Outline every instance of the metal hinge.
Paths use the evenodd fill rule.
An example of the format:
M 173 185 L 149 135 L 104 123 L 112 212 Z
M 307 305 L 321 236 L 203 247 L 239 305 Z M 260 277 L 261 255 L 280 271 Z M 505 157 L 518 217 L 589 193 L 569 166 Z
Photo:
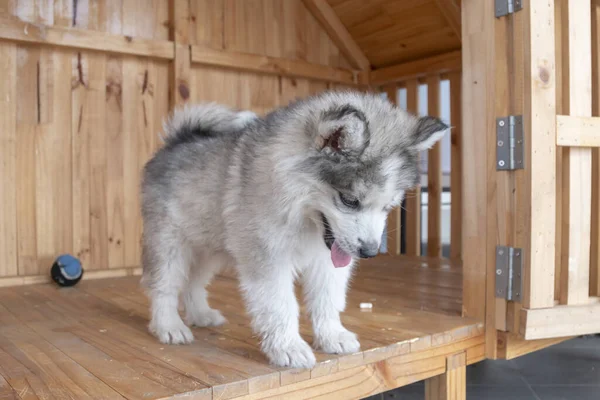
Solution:
M 522 249 L 503 246 L 496 246 L 496 288 L 495 292 L 497 298 L 503 298 L 510 301 L 520 302 L 522 290 Z
M 496 129 L 497 139 L 496 143 L 497 147 L 497 170 L 515 170 L 524 168 L 524 144 L 523 121 L 522 116 L 509 116 L 507 117 L 497 118 Z
M 495 0 L 495 17 L 497 18 L 513 13 L 522 9 L 522 0 Z

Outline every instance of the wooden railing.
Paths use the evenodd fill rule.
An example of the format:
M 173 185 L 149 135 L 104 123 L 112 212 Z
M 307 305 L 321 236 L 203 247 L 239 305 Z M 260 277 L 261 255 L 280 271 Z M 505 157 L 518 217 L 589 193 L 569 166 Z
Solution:
M 460 133 L 461 121 L 461 74 L 459 70 L 447 73 L 437 73 L 419 78 L 413 78 L 384 85 L 382 89 L 391 101 L 398 104 L 401 91 L 406 92 L 406 110 L 419 115 L 419 86 L 427 85 L 427 114 L 441 117 L 441 94 L 440 85 L 445 80 L 449 81 L 450 123 L 452 127 L 450 135 L 451 149 L 451 166 L 448 184 L 443 185 L 441 141 L 427 152 L 427 184 L 426 188 L 428 197 L 427 216 L 427 248 L 426 255 L 432 257 L 442 257 L 442 192 L 449 186 L 451 199 L 450 210 L 450 248 L 449 257 L 453 259 L 461 259 L 461 214 L 462 210 L 461 191 L 461 137 Z M 388 220 L 387 252 L 392 255 L 406 254 L 412 256 L 422 256 L 421 213 L 422 209 L 421 198 L 422 191 L 419 187 L 407 193 L 403 212 L 399 209 L 393 211 Z

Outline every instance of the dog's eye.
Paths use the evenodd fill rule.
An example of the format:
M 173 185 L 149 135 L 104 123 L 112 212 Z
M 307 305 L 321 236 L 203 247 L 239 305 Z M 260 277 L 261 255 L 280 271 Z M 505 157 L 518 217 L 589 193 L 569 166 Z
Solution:
M 340 193 L 339 196 L 342 203 L 347 207 L 352 209 L 356 209 L 360 207 L 360 202 L 357 198 Z

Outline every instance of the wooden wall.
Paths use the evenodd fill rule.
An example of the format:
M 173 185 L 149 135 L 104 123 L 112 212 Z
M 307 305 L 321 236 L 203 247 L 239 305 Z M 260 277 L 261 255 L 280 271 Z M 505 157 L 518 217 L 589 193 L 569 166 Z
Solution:
M 141 223 L 139 201 L 140 172 L 144 163 L 160 145 L 159 133 L 162 121 L 169 111 L 178 76 L 174 37 L 175 20 L 173 4 L 163 0 L 115 0 L 111 1 L 59 0 L 0 0 L 0 205 L 0 285 L 43 279 L 30 277 L 47 276 L 49 267 L 57 255 L 68 252 L 80 257 L 89 272 L 112 269 L 114 275 L 132 273 L 128 268 L 139 267 Z M 222 54 L 246 53 L 331 67 L 351 73 L 347 62 L 300 0 L 191 0 L 186 18 L 187 50 L 210 48 Z M 294 77 L 290 73 L 266 74 L 206 65 L 202 61 L 192 64 L 185 74 L 191 101 L 217 101 L 262 113 L 295 98 L 345 84 Z

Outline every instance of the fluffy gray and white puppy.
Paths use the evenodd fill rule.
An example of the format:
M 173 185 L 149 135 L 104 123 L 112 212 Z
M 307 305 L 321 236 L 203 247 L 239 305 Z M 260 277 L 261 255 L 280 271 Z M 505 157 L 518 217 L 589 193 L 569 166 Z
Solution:
M 236 111 L 214 103 L 187 107 L 176 111 L 165 125 L 165 144 L 145 166 L 142 188 L 143 240 L 143 282 L 151 301 L 150 331 L 163 343 L 190 343 L 194 337 L 188 326 L 214 326 L 227 322 L 220 312 L 209 307 L 205 288 L 215 273 L 226 264 L 235 266 L 253 329 L 261 338 L 261 347 L 271 363 L 279 366 L 310 367 L 315 363 L 314 352 L 299 334 L 299 309 L 294 290 L 296 277 L 301 280 L 314 331 L 314 347 L 328 353 L 356 352 L 361 348 L 356 335 L 343 327 L 339 313 L 345 309 L 347 287 L 355 259 L 375 256 L 378 252 L 386 218 L 390 210 L 400 204 L 406 190 L 415 186 L 419 179 L 417 153 L 430 147 L 443 136 L 448 126 L 434 117 L 417 117 L 409 114 L 377 95 L 350 92 L 328 92 L 296 102 L 260 117 L 246 111 Z M 184 304 L 186 325 L 177 311 L 180 293 Z

